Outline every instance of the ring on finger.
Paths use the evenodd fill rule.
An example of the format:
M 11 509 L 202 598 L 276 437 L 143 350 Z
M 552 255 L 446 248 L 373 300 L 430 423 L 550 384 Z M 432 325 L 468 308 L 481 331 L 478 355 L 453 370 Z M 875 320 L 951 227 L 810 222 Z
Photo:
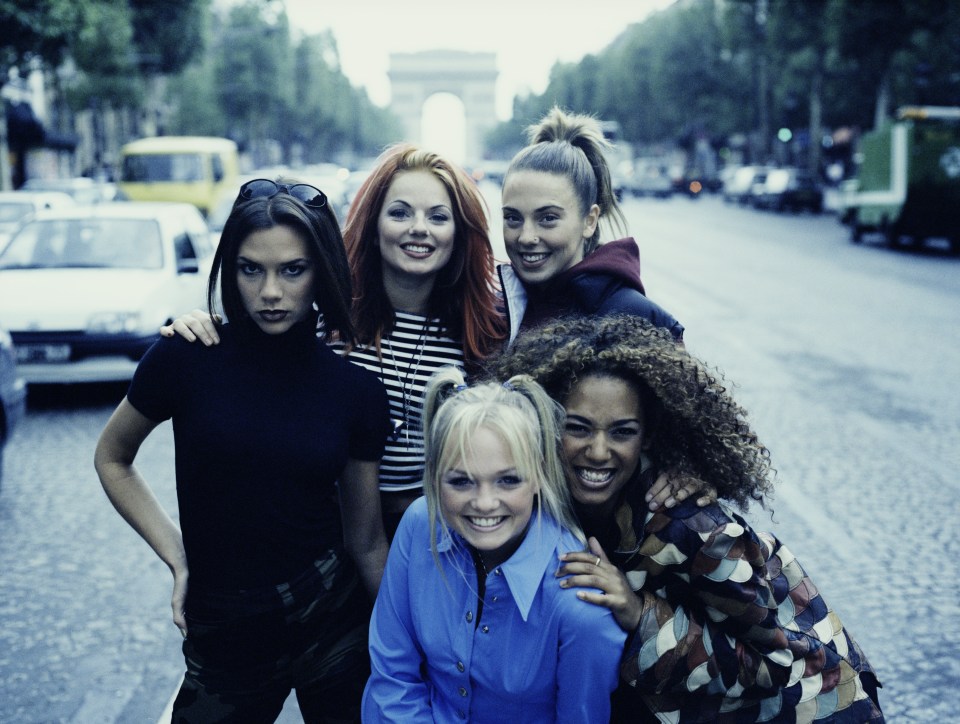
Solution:
M 601 562 L 601 558 L 598 555 L 595 564 L 595 566 L 599 567 Z

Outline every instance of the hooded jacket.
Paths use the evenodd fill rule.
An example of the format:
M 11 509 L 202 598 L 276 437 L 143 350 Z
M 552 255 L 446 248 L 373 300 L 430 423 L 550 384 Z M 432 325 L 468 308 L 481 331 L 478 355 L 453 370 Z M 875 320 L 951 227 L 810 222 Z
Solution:
M 682 339 L 684 328 L 671 314 L 646 297 L 640 274 L 639 248 L 632 236 L 603 244 L 580 262 L 543 284 L 527 286 L 510 265 L 503 264 L 498 267 L 510 331 L 508 344 L 512 344 L 521 331 L 565 314 L 602 315 L 618 313 L 636 315 L 647 319 L 657 326 L 668 329 L 678 340 Z

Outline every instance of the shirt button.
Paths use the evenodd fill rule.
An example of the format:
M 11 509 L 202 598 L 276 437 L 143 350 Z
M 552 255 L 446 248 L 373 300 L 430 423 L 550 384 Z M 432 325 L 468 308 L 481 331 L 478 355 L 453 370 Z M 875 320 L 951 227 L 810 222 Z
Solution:
M 500 568 L 496 568 L 494 572 L 496 576 L 498 576 L 502 575 L 501 570 Z
M 457 712 L 457 716 L 461 719 L 466 719 L 466 715 L 462 710 L 458 710 Z
M 473 613 L 468 611 L 465 618 L 467 622 L 472 622 L 473 618 Z
M 461 673 L 465 671 L 465 667 L 463 663 L 459 660 L 456 665 L 457 670 Z
M 488 633 L 489 631 L 489 627 L 485 625 L 481 627 L 483 633 Z
M 466 697 L 467 695 L 467 691 L 464 687 L 460 687 L 458 690 L 461 697 Z
M 493 603 L 494 602 L 498 601 L 498 596 L 493 596 L 492 599 Z

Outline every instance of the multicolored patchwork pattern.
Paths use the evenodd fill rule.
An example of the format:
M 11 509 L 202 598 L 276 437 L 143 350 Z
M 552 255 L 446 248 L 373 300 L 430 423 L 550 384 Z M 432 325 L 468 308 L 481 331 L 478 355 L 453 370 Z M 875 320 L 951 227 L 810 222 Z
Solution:
M 772 534 L 754 532 L 740 516 L 719 504 L 701 508 L 691 503 L 653 513 L 639 510 L 631 530 L 622 524 L 630 517 L 620 510 L 621 548 L 610 558 L 635 580 L 646 579 L 638 592 L 645 602 L 639 627 L 627 645 L 621 675 L 663 723 L 710 722 L 731 723 L 882 722 L 884 717 L 869 695 L 878 683 L 867 659 L 791 552 Z M 638 543 L 632 530 L 643 531 Z M 635 544 L 623 551 L 625 541 Z

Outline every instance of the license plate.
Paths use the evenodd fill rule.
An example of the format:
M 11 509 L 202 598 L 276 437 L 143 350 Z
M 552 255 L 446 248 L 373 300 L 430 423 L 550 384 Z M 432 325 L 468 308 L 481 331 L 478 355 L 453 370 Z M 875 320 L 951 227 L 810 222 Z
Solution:
M 70 344 L 21 344 L 16 346 L 16 356 L 18 363 L 26 363 L 63 362 L 69 360 L 71 352 Z

